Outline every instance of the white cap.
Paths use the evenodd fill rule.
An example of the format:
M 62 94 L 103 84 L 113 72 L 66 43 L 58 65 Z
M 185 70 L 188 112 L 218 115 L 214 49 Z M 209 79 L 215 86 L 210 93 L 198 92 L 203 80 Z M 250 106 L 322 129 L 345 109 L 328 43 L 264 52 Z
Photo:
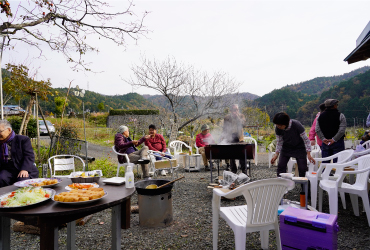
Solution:
M 130 166 L 127 166 L 127 172 L 132 172 L 132 166 L 128 165 Z

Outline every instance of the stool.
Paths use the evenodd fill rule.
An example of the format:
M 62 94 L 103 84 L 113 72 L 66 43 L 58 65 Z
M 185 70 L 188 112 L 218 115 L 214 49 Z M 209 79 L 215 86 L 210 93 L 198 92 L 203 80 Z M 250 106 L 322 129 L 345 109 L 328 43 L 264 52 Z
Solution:
M 305 179 L 301 180 L 298 180 L 293 177 L 292 179 L 295 183 L 296 184 L 303 184 L 305 195 L 305 204 L 306 210 L 308 205 L 308 203 L 307 205 L 308 199 L 308 179 L 304 177 L 301 177 Z
M 201 154 L 194 154 L 190 155 L 186 155 L 186 160 L 185 164 L 184 169 L 189 171 L 190 173 L 191 169 L 193 171 L 200 171 L 200 168 Z

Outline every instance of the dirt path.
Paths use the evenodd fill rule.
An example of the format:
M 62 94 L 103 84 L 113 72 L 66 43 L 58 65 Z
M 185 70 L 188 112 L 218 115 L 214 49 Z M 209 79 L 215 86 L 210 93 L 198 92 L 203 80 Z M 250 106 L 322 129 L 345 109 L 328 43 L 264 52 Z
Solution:
M 117 159 L 117 158 L 111 147 L 97 145 L 90 143 L 88 145 L 88 156 L 91 157 L 95 157 L 96 159 L 101 158 L 107 158 L 111 157 L 111 159 Z

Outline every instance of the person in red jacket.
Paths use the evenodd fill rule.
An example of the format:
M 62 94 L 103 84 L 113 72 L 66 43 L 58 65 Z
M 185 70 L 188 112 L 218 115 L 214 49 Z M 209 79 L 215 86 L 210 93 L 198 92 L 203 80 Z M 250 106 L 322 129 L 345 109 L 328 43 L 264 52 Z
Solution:
M 205 146 L 211 143 L 214 143 L 214 140 L 212 136 L 209 132 L 209 126 L 205 124 L 201 127 L 202 132 L 196 136 L 196 145 L 199 149 L 199 152 L 202 156 L 204 165 L 206 170 L 210 170 L 209 169 L 208 161 L 205 154 Z
M 161 134 L 157 134 L 156 126 L 152 124 L 153 125 L 149 125 L 149 132 L 150 138 L 145 141 L 145 145 L 149 148 L 149 150 L 157 151 L 158 152 L 154 153 L 156 160 L 160 160 L 164 157 L 171 159 L 172 159 L 172 157 L 168 155 L 164 154 L 166 153 L 166 143 L 163 136 Z
M 313 146 L 317 143 L 320 147 L 321 149 L 322 145 L 322 141 L 321 140 L 316 133 L 315 129 L 318 117 L 319 117 L 320 113 L 322 113 L 326 108 L 324 103 L 323 103 L 319 105 L 320 110 L 321 111 L 317 113 L 316 117 L 313 122 L 312 126 L 309 132 L 309 138 L 311 142 L 311 146 Z M 315 135 L 316 137 L 316 142 L 315 139 Z

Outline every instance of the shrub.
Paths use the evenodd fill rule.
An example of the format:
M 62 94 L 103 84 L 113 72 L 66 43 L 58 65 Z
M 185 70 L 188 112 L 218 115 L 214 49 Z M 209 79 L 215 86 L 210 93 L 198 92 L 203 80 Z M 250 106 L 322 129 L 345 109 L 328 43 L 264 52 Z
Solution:
M 274 133 L 270 134 L 269 136 L 265 137 L 266 146 L 266 150 L 268 150 L 268 146 L 272 141 L 276 139 L 276 134 Z
M 362 136 L 364 135 L 365 131 L 365 129 L 361 128 L 360 129 L 356 129 L 355 134 L 355 138 L 357 138 L 357 140 L 362 140 Z
M 102 170 L 104 178 L 105 177 L 112 177 L 116 176 L 117 168 L 117 164 L 113 163 L 107 158 L 97 158 L 93 164 L 89 164 L 89 170 Z M 120 168 L 119 176 L 123 177 L 125 174 L 124 168 Z
M 78 126 L 76 124 L 72 123 L 63 123 L 63 125 L 62 126 L 58 125 L 60 124 L 56 125 L 56 129 L 59 130 L 60 130 L 60 136 L 76 139 L 78 139 Z
M 27 136 L 31 138 L 33 138 L 37 137 L 37 123 L 36 119 L 32 119 L 34 118 L 30 119 L 27 125 Z M 19 131 L 23 118 L 19 116 L 14 116 L 7 118 L 7 119 L 11 124 L 13 131 L 15 131 L 17 134 Z
M 90 121 L 88 122 L 94 123 L 98 126 L 106 126 L 108 115 L 108 113 L 104 114 L 98 115 L 91 115 L 88 120 Z

